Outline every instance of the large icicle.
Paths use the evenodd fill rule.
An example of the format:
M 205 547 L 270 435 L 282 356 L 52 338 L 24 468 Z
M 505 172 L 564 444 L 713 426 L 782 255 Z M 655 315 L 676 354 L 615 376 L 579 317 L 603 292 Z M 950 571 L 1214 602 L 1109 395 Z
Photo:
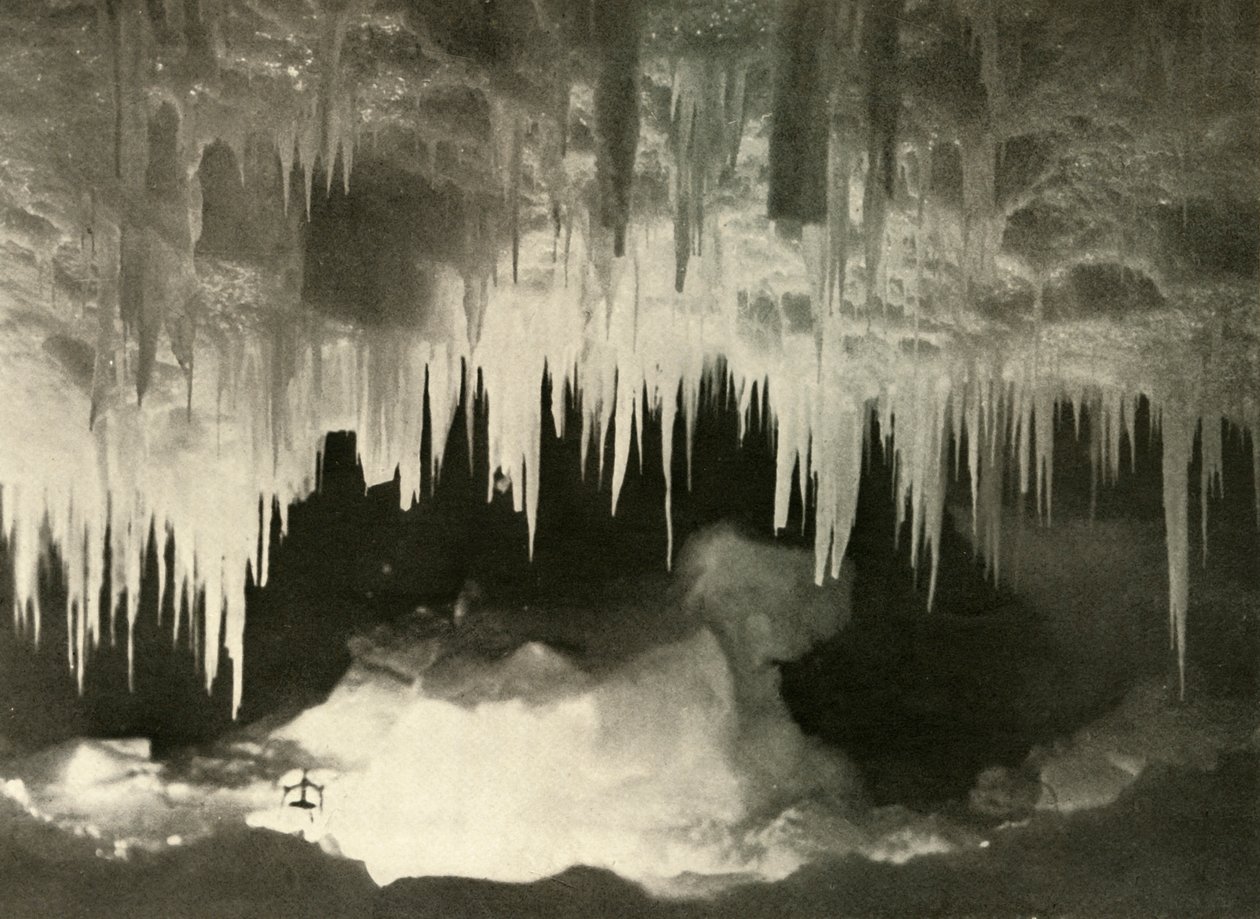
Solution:
M 1178 401 L 1164 404 L 1161 421 L 1163 448 L 1163 497 L 1169 578 L 1169 619 L 1170 643 L 1178 658 L 1179 693 L 1185 697 L 1185 641 L 1189 594 L 1188 472 L 1192 454 L 1196 426 L 1194 413 Z

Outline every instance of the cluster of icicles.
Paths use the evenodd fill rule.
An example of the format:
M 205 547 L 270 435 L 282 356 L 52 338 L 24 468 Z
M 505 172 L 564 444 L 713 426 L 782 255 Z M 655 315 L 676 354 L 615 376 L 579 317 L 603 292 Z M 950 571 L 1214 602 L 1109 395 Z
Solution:
M 969 470 L 977 540 L 995 578 L 1000 575 L 1000 516 L 1008 466 L 1047 522 L 1051 513 L 1054 417 L 1067 404 L 1089 417 L 1097 475 L 1108 480 L 1119 474 L 1122 434 L 1132 440 L 1137 391 L 1060 372 L 1035 372 L 1033 362 L 905 346 L 900 333 L 865 332 L 866 320 L 829 317 L 818 345 L 814 331 L 751 316 L 716 243 L 693 261 L 685 293 L 675 292 L 669 234 L 633 234 L 609 281 L 588 268 L 567 278 L 561 265 L 532 269 L 519 284 L 494 288 L 475 349 L 464 334 L 464 282 L 453 269 L 441 275 L 432 322 L 413 334 L 292 326 L 280 338 L 242 334 L 236 343 L 200 344 L 190 413 L 180 392 L 114 407 L 89 431 L 86 410 L 48 368 L 16 366 L 0 371 L 5 385 L 41 389 L 33 400 L 45 413 L 15 412 L 13 436 L 0 452 L 4 528 L 14 564 L 17 626 L 39 640 L 39 562 L 49 544 L 57 545 L 67 583 L 68 656 L 81 684 L 95 646 L 113 638 L 122 598 L 138 597 L 142 552 L 153 532 L 176 536 L 174 583 L 204 598 L 204 628 L 171 622 L 175 641 L 197 642 L 208 688 L 219 672 L 222 649 L 231 661 L 234 712 L 242 701 L 246 565 L 264 582 L 270 510 L 306 496 L 312 488 L 313 458 L 327 430 L 355 429 L 368 482 L 388 480 L 400 469 L 404 506 L 418 498 L 425 396 L 429 397 L 434 480 L 457 412 L 477 379 L 489 429 L 490 495 L 498 469 L 510 479 L 514 505 L 528 520 L 531 553 L 539 498 L 539 462 L 543 424 L 540 383 L 550 375 L 553 421 L 563 437 L 567 397 L 581 405 L 583 471 L 593 448 L 601 478 L 609 431 L 612 437 L 612 513 L 638 437 L 641 464 L 645 412 L 659 419 L 667 522 L 673 488 L 675 421 L 682 412 L 688 475 L 702 386 L 724 371 L 747 419 L 755 397 L 778 449 L 774 529 L 784 529 L 794 487 L 816 517 L 816 579 L 837 575 L 854 519 L 864 453 L 876 418 L 895 459 L 897 508 L 910 531 L 912 559 L 929 570 L 929 595 L 935 587 L 939 536 L 950 469 Z M 1219 478 L 1221 421 L 1260 432 L 1260 399 L 1222 406 L 1220 399 L 1159 391 L 1155 382 L 1145 388 L 1162 431 L 1172 640 L 1184 652 L 1188 560 L 1188 470 L 1196 434 L 1202 421 L 1203 501 Z M 111 551 L 110 596 L 101 608 L 106 538 Z M 129 643 L 136 603 L 126 603 Z M 594 263 L 578 251 L 577 265 Z

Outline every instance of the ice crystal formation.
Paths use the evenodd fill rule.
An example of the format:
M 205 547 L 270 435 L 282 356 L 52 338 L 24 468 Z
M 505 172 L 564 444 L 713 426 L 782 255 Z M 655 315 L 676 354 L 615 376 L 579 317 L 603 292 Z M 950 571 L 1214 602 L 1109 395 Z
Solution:
M 264 582 L 271 517 L 315 488 L 313 458 L 327 430 L 355 429 L 368 482 L 400 476 L 405 506 L 437 479 L 455 417 L 479 405 L 487 417 L 490 481 L 506 482 L 534 540 L 545 411 L 563 436 L 567 406 L 580 406 L 582 474 L 611 481 L 611 514 L 650 416 L 659 422 L 667 517 L 690 457 L 702 392 L 725 386 L 778 452 L 773 529 L 786 528 L 794 491 L 816 520 L 816 579 L 838 574 L 875 418 L 895 455 L 898 527 L 933 592 L 947 483 L 956 475 L 968 482 L 976 541 L 998 579 L 1003 496 L 1030 496 L 1043 523 L 1052 524 L 1055 420 L 1072 418 L 1102 486 L 1133 460 L 1137 403 L 1147 399 L 1162 446 L 1171 641 L 1184 654 L 1191 542 L 1191 467 L 1197 465 L 1204 537 L 1209 497 L 1220 484 L 1221 440 L 1260 431 L 1255 6 L 1233 0 L 1136 0 L 1119 9 L 1037 0 L 655 0 L 438 3 L 421 0 L 20 0 L 0 12 L 6 64 L 0 75 L 0 265 L 3 527 L 13 556 L 17 625 L 40 640 L 40 564 L 57 559 L 67 582 L 68 657 L 81 683 L 95 647 L 133 624 L 144 547 L 173 535 L 176 603 L 172 640 L 197 643 L 208 686 L 226 653 L 240 706 L 247 566 Z M 387 207 L 412 193 L 416 204 L 377 234 L 335 236 L 336 207 Z M 360 297 L 326 280 L 341 257 L 367 274 Z M 432 466 L 419 468 L 427 424 Z

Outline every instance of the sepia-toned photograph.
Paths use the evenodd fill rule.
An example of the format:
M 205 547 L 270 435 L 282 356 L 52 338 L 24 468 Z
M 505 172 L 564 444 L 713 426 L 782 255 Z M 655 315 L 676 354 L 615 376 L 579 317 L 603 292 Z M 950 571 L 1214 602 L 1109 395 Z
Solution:
M 1260 3 L 1230 0 L 0 0 L 0 919 L 1260 919 Z

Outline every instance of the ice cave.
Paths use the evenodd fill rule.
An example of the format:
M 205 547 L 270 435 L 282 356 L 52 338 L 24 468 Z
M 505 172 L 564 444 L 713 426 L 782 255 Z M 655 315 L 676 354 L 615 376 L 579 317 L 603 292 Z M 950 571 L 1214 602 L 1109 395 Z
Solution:
M 1016 917 L 1260 917 L 1260 9 L 1253 0 L 3 0 L 0 23 L 0 917 Z

